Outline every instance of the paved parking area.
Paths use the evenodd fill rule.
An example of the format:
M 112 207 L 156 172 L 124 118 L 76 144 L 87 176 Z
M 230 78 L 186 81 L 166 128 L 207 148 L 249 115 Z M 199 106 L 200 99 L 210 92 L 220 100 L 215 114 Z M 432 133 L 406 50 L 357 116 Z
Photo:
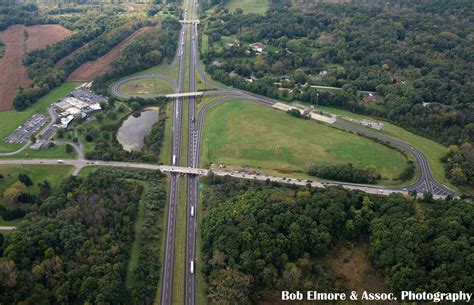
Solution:
M 47 123 L 49 119 L 46 115 L 42 114 L 36 114 L 31 117 L 23 124 L 18 127 L 12 134 L 8 136 L 4 139 L 5 143 L 11 143 L 22 144 L 28 142 L 32 134 L 37 132 Z

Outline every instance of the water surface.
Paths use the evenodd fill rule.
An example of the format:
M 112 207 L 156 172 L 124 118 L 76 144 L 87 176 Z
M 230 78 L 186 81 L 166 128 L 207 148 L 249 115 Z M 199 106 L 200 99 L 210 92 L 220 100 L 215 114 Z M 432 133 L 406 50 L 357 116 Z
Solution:
M 155 109 L 147 109 L 138 114 L 139 116 L 134 115 L 130 115 L 122 124 L 118 131 L 117 135 L 117 139 L 119 143 L 123 146 L 124 150 L 130 151 L 135 150 L 141 150 L 144 145 L 144 139 L 149 133 L 154 123 L 157 122 L 159 115 L 159 111 Z

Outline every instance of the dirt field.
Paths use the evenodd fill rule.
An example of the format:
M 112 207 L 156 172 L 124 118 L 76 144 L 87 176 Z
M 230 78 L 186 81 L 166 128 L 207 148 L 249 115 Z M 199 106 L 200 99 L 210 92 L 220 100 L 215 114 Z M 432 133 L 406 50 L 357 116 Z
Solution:
M 68 81 L 74 81 L 87 82 L 92 80 L 96 77 L 102 74 L 109 65 L 116 59 L 120 56 L 121 52 L 126 46 L 129 43 L 135 38 L 152 29 L 154 27 L 146 27 L 139 29 L 125 39 L 115 47 L 109 52 L 100 58 L 95 61 L 86 62 L 82 66 L 77 69 L 69 76 Z
M 29 86 L 31 82 L 27 75 L 27 68 L 23 65 L 24 47 L 24 31 L 25 27 L 20 25 L 13 26 L 10 26 L 7 30 L 0 32 L 0 38 L 5 45 L 5 51 L 4 55 L 0 60 L 0 110 L 8 110 L 13 108 L 13 100 L 16 95 L 17 91 L 20 86 L 24 87 Z
M 29 52 L 37 49 L 41 49 L 64 39 L 72 35 L 71 31 L 65 28 L 60 25 L 39 25 L 35 26 L 31 26 L 26 28 L 28 33 L 27 46 L 27 51 Z
M 15 25 L 8 28 L 0 33 L 0 39 L 5 45 L 5 50 L 4 55 L 0 60 L 0 110 L 9 110 L 13 108 L 13 101 L 18 91 L 19 87 L 27 87 L 32 83 L 27 74 L 27 69 L 24 65 L 23 61 L 25 49 L 32 50 L 39 48 L 43 48 L 67 37 L 71 34 L 70 31 L 58 25 L 44 25 L 28 27 L 21 25 Z M 24 31 L 28 31 L 28 39 L 25 41 Z

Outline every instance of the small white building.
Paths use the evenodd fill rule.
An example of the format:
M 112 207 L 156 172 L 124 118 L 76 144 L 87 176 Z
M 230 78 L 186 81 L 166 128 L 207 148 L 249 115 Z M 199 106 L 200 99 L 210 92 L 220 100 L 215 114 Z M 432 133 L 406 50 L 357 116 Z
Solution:
M 254 43 L 249 45 L 249 46 L 253 51 L 258 53 L 262 53 L 266 47 L 266 45 L 262 43 L 258 42 Z
M 70 122 L 74 119 L 74 115 L 69 115 L 66 117 L 61 118 L 61 122 L 60 127 L 63 128 L 67 128 Z

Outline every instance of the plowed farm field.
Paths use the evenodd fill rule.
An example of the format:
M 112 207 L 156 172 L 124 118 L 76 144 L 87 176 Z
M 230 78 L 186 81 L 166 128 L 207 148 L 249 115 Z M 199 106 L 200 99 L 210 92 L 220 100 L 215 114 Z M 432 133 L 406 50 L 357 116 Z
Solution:
M 65 28 L 60 25 L 38 25 L 34 26 L 30 26 L 26 28 L 28 34 L 28 38 L 26 42 L 27 46 L 27 51 L 29 52 L 37 49 L 41 49 L 64 39 L 72 35 L 71 31 Z
M 68 81 L 74 81 L 87 82 L 92 80 L 96 77 L 102 74 L 111 63 L 119 57 L 123 49 L 135 38 L 139 36 L 152 29 L 154 27 L 144 27 L 139 29 L 132 34 L 126 38 L 105 55 L 94 61 L 87 62 L 82 65 L 77 69 L 69 76 Z
M 32 83 L 27 74 L 27 69 L 24 65 L 23 59 L 26 51 L 31 51 L 37 49 L 44 48 L 49 45 L 64 39 L 72 34 L 71 32 L 59 25 L 42 25 L 27 27 L 20 25 L 14 25 L 9 27 L 4 31 L 0 31 L 0 39 L 5 46 L 4 56 L 0 60 L 0 110 L 9 110 L 13 108 L 13 101 L 20 87 L 26 88 Z

